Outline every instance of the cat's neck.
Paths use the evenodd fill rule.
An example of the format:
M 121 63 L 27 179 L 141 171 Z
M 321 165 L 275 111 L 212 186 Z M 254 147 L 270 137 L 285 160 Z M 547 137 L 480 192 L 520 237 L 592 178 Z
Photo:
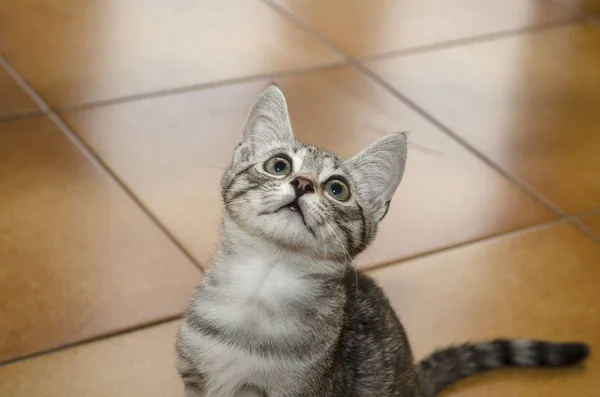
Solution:
M 255 295 L 264 293 L 273 297 L 285 298 L 289 291 L 294 291 L 295 298 L 299 298 L 299 290 L 319 289 L 326 283 L 330 283 L 335 280 L 341 280 L 346 270 L 345 265 L 334 261 L 316 258 L 304 253 L 282 247 L 261 237 L 253 235 L 241 227 L 227 216 L 223 220 L 221 244 L 214 256 L 206 278 L 207 283 L 218 289 L 236 290 L 240 298 L 249 298 Z
M 334 260 L 317 257 L 308 253 L 295 249 L 283 247 L 260 236 L 253 235 L 235 222 L 229 216 L 225 215 L 223 220 L 220 246 L 216 253 L 214 260 L 214 265 L 233 263 L 242 263 L 259 261 L 276 266 L 285 266 L 301 275 L 319 274 L 342 275 L 345 265 Z

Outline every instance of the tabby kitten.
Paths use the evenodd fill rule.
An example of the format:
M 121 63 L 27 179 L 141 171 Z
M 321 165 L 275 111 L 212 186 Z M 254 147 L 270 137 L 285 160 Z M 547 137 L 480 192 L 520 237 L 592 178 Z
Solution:
M 461 378 L 492 369 L 509 366 L 538 367 L 561 367 L 581 362 L 588 356 L 588 346 L 577 343 L 555 343 L 525 340 L 502 340 L 451 347 L 438 351 L 415 365 L 405 332 L 384 294 L 371 278 L 353 268 L 352 259 L 370 244 L 402 178 L 406 159 L 406 135 L 399 133 L 386 136 L 349 161 L 294 140 L 284 95 L 277 86 L 271 85 L 259 96 L 248 117 L 242 139 L 222 180 L 222 195 L 225 206 L 221 242 L 203 281 L 196 291 L 177 338 L 177 366 L 189 397 L 234 397 L 248 396 L 295 397 L 428 397 Z

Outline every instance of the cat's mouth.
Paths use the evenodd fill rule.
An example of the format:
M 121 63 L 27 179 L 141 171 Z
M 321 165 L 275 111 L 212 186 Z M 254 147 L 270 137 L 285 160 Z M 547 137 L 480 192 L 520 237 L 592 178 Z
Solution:
M 306 221 L 305 220 L 304 215 L 299 205 L 298 198 L 295 198 L 292 202 L 281 207 L 278 211 L 282 211 L 282 210 L 295 212 L 299 214 L 304 224 L 306 225 Z
M 286 208 L 292 211 L 296 212 L 300 212 L 301 215 L 302 213 L 302 212 L 299 206 L 297 199 L 292 202 L 292 203 L 285 205 L 282 209 Z
M 312 235 L 316 238 L 315 232 L 307 223 L 303 212 L 300 207 L 299 202 L 297 197 L 293 201 L 280 207 L 279 209 L 272 211 L 266 211 L 258 214 L 261 215 L 267 215 L 277 213 L 284 211 L 289 211 L 295 213 L 299 215 L 304 225 Z

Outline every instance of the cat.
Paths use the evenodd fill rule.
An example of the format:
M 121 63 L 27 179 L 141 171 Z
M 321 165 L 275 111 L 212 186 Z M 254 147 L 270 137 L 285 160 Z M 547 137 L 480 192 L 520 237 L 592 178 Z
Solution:
M 176 345 L 177 365 L 187 397 L 429 397 L 461 378 L 500 367 L 562 367 L 582 362 L 590 354 L 587 345 L 580 343 L 557 343 L 528 340 L 500 340 L 449 347 L 438 351 L 415 364 L 405 331 L 383 292 L 369 276 L 353 267 L 352 260 L 372 242 L 403 176 L 407 153 L 407 136 L 401 133 L 387 135 L 351 159 L 345 160 L 315 147 L 302 144 L 294 138 L 285 97 L 275 84 L 268 86 L 255 102 L 247 118 L 242 138 L 222 179 L 222 195 L 224 206 L 221 241 L 201 284 L 197 287 L 178 334 Z

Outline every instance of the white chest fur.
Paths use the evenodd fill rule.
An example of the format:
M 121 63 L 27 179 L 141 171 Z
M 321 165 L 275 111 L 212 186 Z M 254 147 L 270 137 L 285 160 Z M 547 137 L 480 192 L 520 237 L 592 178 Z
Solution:
M 303 277 L 303 269 L 282 259 L 274 260 L 270 257 L 263 257 L 253 252 L 252 255 L 236 255 L 235 260 L 217 262 L 208 277 L 216 281 L 207 280 L 200 288 L 200 298 L 192 306 L 193 311 L 207 321 L 222 328 L 240 330 L 247 334 L 277 340 L 299 338 L 304 326 L 301 318 L 291 315 L 287 309 L 290 304 L 310 299 L 315 290 L 309 278 Z M 231 396 L 242 384 L 253 384 L 272 390 L 292 387 L 295 382 L 300 382 L 310 359 L 293 359 L 289 357 L 268 356 L 256 354 L 208 333 L 199 332 L 189 325 L 185 324 L 180 331 L 187 345 L 192 347 L 194 356 L 198 357 L 196 370 L 206 375 L 206 396 Z

